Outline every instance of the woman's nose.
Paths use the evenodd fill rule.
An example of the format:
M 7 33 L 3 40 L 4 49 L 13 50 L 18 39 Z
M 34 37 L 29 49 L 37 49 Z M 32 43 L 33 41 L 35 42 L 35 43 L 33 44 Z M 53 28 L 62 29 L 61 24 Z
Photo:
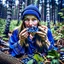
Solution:
M 29 22 L 29 26 L 32 27 L 33 23 L 31 19 Z

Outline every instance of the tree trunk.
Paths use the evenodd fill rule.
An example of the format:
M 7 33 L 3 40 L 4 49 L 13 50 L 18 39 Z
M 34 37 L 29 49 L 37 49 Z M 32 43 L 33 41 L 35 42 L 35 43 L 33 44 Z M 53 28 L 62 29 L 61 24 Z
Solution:
M 47 0 L 46 11 L 46 19 L 48 28 L 50 28 L 50 0 Z
M 9 29 L 12 16 L 12 1 L 13 0 L 9 1 L 9 6 L 7 12 L 7 22 L 6 22 L 4 34 L 7 36 L 5 37 L 8 37 Z
M 45 0 L 44 3 L 44 22 L 46 22 L 46 8 L 47 2 L 46 4 L 47 0 Z
M 16 58 L 11 56 L 12 55 L 8 55 L 0 51 L 0 64 L 22 64 L 19 59 Z
M 19 25 L 21 18 L 22 6 L 22 0 L 19 0 L 18 9 L 18 18 L 17 27 Z

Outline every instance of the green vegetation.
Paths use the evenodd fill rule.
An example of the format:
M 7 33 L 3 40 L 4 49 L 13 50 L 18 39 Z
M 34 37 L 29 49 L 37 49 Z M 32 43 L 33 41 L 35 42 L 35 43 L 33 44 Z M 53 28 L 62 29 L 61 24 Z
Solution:
M 56 26 L 53 25 L 53 22 L 50 22 L 50 27 L 55 40 L 59 40 L 59 39 L 64 38 L 64 26 L 63 23 L 58 23 L 57 21 Z M 55 50 L 50 50 L 50 51 L 48 51 L 48 55 L 46 56 L 46 59 L 51 59 L 52 61 L 51 61 L 51 64 L 55 64 L 56 63 L 59 64 L 59 61 L 58 58 L 60 57 L 60 54 L 56 51 Z M 6 21 L 5 19 L 0 19 L 0 37 L 3 37 L 2 39 L 5 41 L 8 41 L 9 40 L 9 38 L 5 38 L 5 37 L 3 37 L 4 35 L 3 33 L 5 29 Z M 45 58 L 40 56 L 39 54 L 35 54 L 33 57 L 38 62 L 38 64 L 40 64 L 40 63 L 45 61 Z M 17 27 L 17 20 L 13 20 L 11 21 L 9 30 L 10 30 L 10 32 L 12 32 L 16 26 Z M 43 21 L 41 22 L 42 25 L 47 25 L 47 22 L 43 22 Z M 28 61 L 28 64 L 32 64 L 33 63 L 33 60 Z M 56 27 L 59 27 L 55 30 L 54 28 Z M 22 22 L 18 23 L 21 24 Z M 61 49 L 63 51 L 64 49 Z M 52 59 L 53 59 L 53 60 Z
M 57 13 L 62 17 L 60 18 L 64 19 L 64 7 L 63 9 L 62 7 L 61 12 Z
M 60 56 L 60 54 L 56 51 L 52 49 L 53 50 L 49 50 L 48 53 L 47 58 L 54 59 L 54 58 L 58 59 Z
M 60 40 L 58 39 L 64 38 L 64 27 L 63 23 L 61 23 L 57 25 L 58 29 L 56 30 L 55 31 L 53 26 L 51 29 L 55 40 Z
M 10 31 L 13 31 L 16 26 L 17 28 L 17 20 L 12 20 L 10 26 Z M 21 23 L 22 22 L 18 23 L 21 24 Z
M 4 34 L 3 33 L 5 29 L 6 21 L 5 19 L 1 19 L 0 17 L 0 37 L 2 37 L 4 38 L 2 39 L 6 41 L 10 38 L 3 37 L 4 36 L 6 35 Z M 12 20 L 10 24 L 10 25 L 9 31 L 12 32 L 13 31 L 16 26 L 17 28 L 16 23 L 17 25 L 17 20 Z M 21 22 L 20 23 L 21 25 Z
M 1 19 L 0 17 L 0 37 L 4 31 L 5 27 L 5 22 L 6 24 L 5 19 Z
M 1 19 L 0 17 L 0 36 L 3 35 L 4 29 L 5 31 L 6 20 L 5 19 Z M 13 31 L 14 28 L 18 26 L 15 25 L 17 24 L 17 20 L 12 20 L 10 25 L 10 29 L 9 27 L 10 31 Z M 20 21 L 20 23 L 21 23 L 21 22 Z
M 55 25 L 54 27 L 53 24 L 53 22 L 50 22 L 50 24 L 51 30 L 55 40 L 57 40 L 61 38 L 64 38 L 64 27 L 63 23 L 60 23 L 56 22 L 56 24 L 59 28 L 56 30 L 54 30 Z M 4 36 L 4 34 L 3 33 L 5 29 L 6 21 L 5 19 L 0 19 L 0 37 Z M 10 28 L 9 29 L 11 33 L 16 26 L 17 28 L 17 20 L 12 20 L 10 24 Z M 47 25 L 47 22 L 43 22 L 42 20 L 41 24 L 43 25 Z M 22 22 L 18 23 L 21 24 L 21 23 Z M 4 39 L 6 39 L 5 37 Z

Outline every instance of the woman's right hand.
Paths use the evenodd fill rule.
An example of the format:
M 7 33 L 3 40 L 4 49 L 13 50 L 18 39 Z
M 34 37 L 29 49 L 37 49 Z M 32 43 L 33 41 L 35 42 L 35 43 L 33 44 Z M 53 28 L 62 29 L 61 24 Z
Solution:
M 28 37 L 28 34 L 27 29 L 29 28 L 27 28 L 23 29 L 19 34 L 19 38 L 21 46 L 22 45 L 27 37 Z

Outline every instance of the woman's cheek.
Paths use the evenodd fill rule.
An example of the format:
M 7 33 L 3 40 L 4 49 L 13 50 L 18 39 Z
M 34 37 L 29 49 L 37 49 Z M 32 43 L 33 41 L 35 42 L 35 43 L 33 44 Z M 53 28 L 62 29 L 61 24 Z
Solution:
M 29 25 L 29 23 L 27 22 L 25 22 L 25 26 L 28 27 Z
M 37 26 L 39 24 L 36 22 L 34 22 L 34 26 Z

